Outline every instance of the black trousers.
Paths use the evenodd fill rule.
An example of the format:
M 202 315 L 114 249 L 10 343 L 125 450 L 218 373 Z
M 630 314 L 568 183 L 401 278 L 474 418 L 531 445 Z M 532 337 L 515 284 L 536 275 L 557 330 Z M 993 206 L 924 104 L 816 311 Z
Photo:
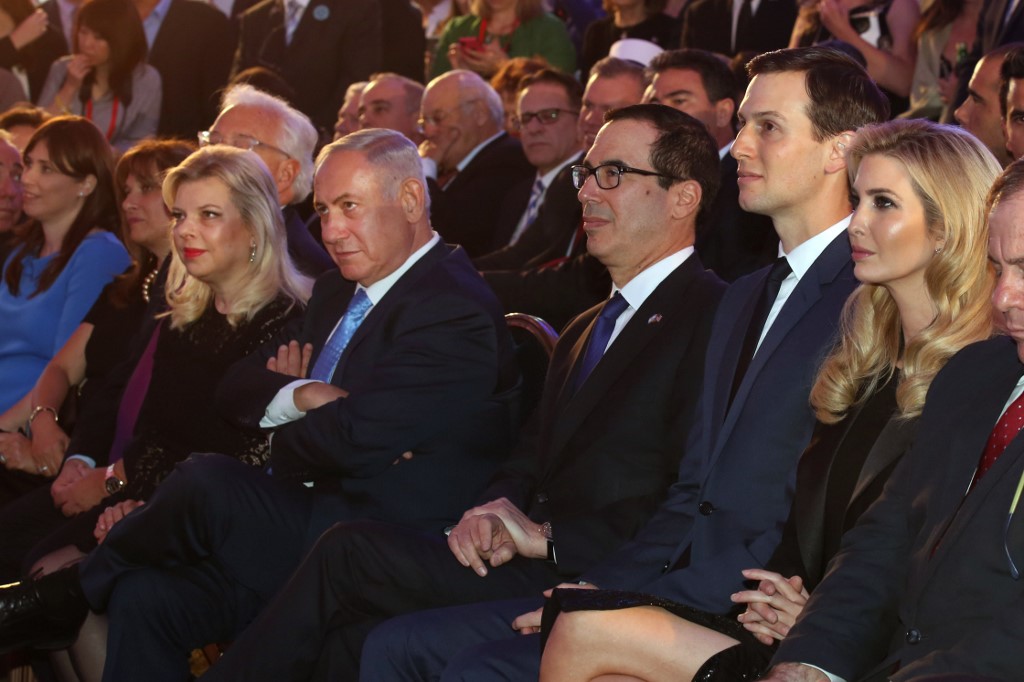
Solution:
M 387 524 L 371 522 L 340 523 L 324 533 L 287 584 L 204 678 L 207 682 L 261 680 L 355 680 L 359 673 L 359 654 L 370 630 L 386 618 L 416 610 L 508 598 L 539 596 L 541 591 L 564 580 L 548 562 L 518 557 L 481 577 L 455 560 L 442 534 L 427 534 Z M 376 661 L 361 661 L 371 679 Z

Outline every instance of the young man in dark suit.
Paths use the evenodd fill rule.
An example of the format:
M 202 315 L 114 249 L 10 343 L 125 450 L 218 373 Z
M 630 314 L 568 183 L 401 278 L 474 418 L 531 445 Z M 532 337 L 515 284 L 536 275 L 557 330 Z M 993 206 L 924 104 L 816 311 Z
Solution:
M 726 613 L 733 607 L 729 596 L 743 587 L 741 570 L 766 563 L 778 543 L 789 511 L 797 460 L 811 437 L 815 420 L 807 398 L 819 363 L 833 343 L 842 307 L 856 285 L 846 230 L 850 216 L 849 191 L 844 149 L 858 126 L 888 119 L 888 102 L 859 65 L 833 50 L 810 48 L 765 54 L 750 62 L 751 82 L 739 111 L 740 131 L 730 152 L 738 161 L 739 201 L 742 209 L 772 216 L 783 256 L 774 265 L 737 280 L 726 292 L 713 323 L 701 399 L 675 482 L 666 501 L 630 542 L 580 576 L 585 587 L 637 590 L 715 613 Z M 536 632 L 540 624 L 539 598 L 452 609 L 435 619 L 426 644 L 404 659 L 405 646 L 384 649 L 413 680 L 429 677 L 440 667 L 450 679 L 529 679 L 536 676 L 541 652 L 536 637 L 513 634 Z M 411 628 L 387 624 L 382 629 L 406 633 Z
M 968 347 L 955 356 L 937 376 L 930 389 L 913 448 L 903 459 L 877 502 L 845 536 L 839 553 L 778 651 L 768 680 L 779 682 L 944 680 L 940 673 L 959 673 L 950 680 L 1020 679 L 1023 669 L 1019 654 L 1024 641 L 1024 587 L 1019 576 L 1024 560 L 1024 526 L 1015 512 L 1024 479 L 1024 439 L 1019 435 L 1024 399 L 1024 276 L 1019 265 L 1024 258 L 1024 163 L 1017 161 L 997 180 L 992 190 L 989 253 L 999 278 L 992 301 L 1006 335 Z
M 274 603 L 210 673 L 212 680 L 280 679 L 352 679 L 365 632 L 383 617 L 422 608 L 529 594 L 576 575 L 606 555 L 641 527 L 667 488 L 687 434 L 699 388 L 708 325 L 722 284 L 704 269 L 693 250 L 695 215 L 713 194 L 718 178 L 715 145 L 698 121 L 665 107 L 646 105 L 623 109 L 601 134 L 609 141 L 576 170 L 591 252 L 607 266 L 615 283 L 615 295 L 570 323 L 555 350 L 537 416 L 512 459 L 447 536 L 370 523 L 342 524 L 325 534 L 303 566 Z M 375 656 L 366 673 L 371 679 L 393 679 L 385 661 Z
M 222 382 L 218 401 L 224 415 L 244 426 L 274 429 L 269 473 L 222 455 L 198 455 L 179 466 L 144 507 L 117 524 L 77 570 L 69 570 L 17 585 L 0 595 L 0 647 L 53 639 L 74 628 L 86 600 L 93 609 L 108 611 L 111 625 L 105 675 L 110 679 L 182 680 L 188 676 L 188 652 L 199 643 L 231 639 L 278 589 L 319 534 L 339 519 L 372 518 L 408 524 L 439 534 L 471 502 L 504 457 L 514 436 L 518 373 L 500 307 L 461 250 L 444 244 L 429 225 L 426 185 L 415 146 L 397 132 L 377 130 L 357 132 L 325 148 L 319 158 L 314 190 L 326 241 L 338 269 L 319 278 L 301 328 L 286 329 L 279 340 L 232 369 Z M 407 450 L 419 454 L 412 461 L 400 461 Z

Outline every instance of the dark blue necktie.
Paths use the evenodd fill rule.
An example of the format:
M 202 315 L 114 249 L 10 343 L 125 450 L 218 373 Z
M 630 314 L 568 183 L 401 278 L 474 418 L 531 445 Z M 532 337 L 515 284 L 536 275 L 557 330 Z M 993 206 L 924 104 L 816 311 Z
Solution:
M 352 298 L 340 323 L 329 338 L 318 358 L 310 375 L 311 379 L 326 383 L 330 383 L 339 359 L 372 305 L 364 289 L 359 289 Z
M 575 385 L 576 391 L 580 388 L 602 358 L 615 326 L 616 321 L 629 305 L 619 292 L 616 292 L 613 297 L 605 303 L 595 323 L 587 343 L 585 354 L 576 376 Z

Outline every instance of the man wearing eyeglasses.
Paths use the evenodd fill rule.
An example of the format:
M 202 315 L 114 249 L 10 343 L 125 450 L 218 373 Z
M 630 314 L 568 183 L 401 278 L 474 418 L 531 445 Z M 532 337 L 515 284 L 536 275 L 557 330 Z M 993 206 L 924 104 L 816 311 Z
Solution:
M 294 205 L 306 199 L 312 189 L 313 163 L 312 155 L 317 141 L 317 134 L 308 117 L 281 100 L 248 85 L 233 86 L 224 96 L 220 113 L 209 130 L 200 132 L 198 136 L 200 146 L 211 144 L 226 144 L 255 152 L 267 166 L 275 182 L 285 221 L 289 254 L 300 270 L 313 277 L 333 269 L 333 264 L 329 256 L 313 237 Z
M 496 240 L 504 242 L 508 246 L 473 261 L 481 269 L 518 269 L 524 267 L 529 259 L 551 253 L 547 260 L 566 255 L 580 222 L 580 207 L 568 167 L 581 158 L 577 124 L 583 89 L 574 78 L 548 68 L 528 76 L 521 82 L 513 124 L 519 129 L 521 143 L 527 159 L 537 170 L 534 178 L 509 191 L 505 201 L 507 209 L 506 214 L 496 230 Z
M 482 255 L 507 244 L 509 232 L 505 232 L 504 243 L 495 234 L 506 213 L 504 199 L 510 189 L 533 178 L 535 171 L 526 158 L 519 142 L 504 132 L 502 103 L 498 94 L 478 74 L 456 69 L 436 78 L 427 85 L 421 105 L 420 125 L 425 141 L 419 146 L 430 188 L 432 224 L 447 242 L 461 245 L 471 257 Z
M 346 524 L 328 532 L 278 599 L 232 647 L 210 673 L 212 680 L 354 680 L 363 637 L 381 618 L 418 609 L 532 594 L 581 572 L 626 540 L 653 510 L 675 472 L 698 396 L 711 317 L 724 285 L 703 267 L 693 249 L 695 216 L 717 188 L 717 149 L 703 126 L 690 117 L 664 107 L 642 105 L 621 110 L 620 119 L 606 125 L 585 165 L 575 166 L 575 177 L 587 222 L 588 246 L 608 267 L 617 289 L 607 303 L 587 311 L 565 329 L 554 351 L 536 421 L 524 432 L 519 449 L 478 500 L 445 535 L 374 523 Z M 391 666 L 404 664 L 402 656 L 378 655 L 365 650 L 360 673 L 368 680 L 403 679 Z M 458 639 L 444 639 L 444 647 L 458 647 Z M 417 659 L 414 642 L 404 654 Z M 412 629 L 427 637 L 432 627 Z

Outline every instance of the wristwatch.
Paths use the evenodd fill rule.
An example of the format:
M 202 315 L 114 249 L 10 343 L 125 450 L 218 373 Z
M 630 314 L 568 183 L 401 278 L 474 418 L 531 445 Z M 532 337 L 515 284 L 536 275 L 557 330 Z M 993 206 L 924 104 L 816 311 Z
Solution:
M 115 464 L 111 464 L 106 468 L 105 481 L 105 487 L 106 491 L 109 495 L 113 495 L 121 491 L 125 487 L 126 483 L 115 475 Z
M 546 560 L 553 563 L 557 563 L 554 547 L 552 527 L 550 522 L 544 522 L 540 529 L 541 533 L 545 537 L 547 545 L 547 553 Z

